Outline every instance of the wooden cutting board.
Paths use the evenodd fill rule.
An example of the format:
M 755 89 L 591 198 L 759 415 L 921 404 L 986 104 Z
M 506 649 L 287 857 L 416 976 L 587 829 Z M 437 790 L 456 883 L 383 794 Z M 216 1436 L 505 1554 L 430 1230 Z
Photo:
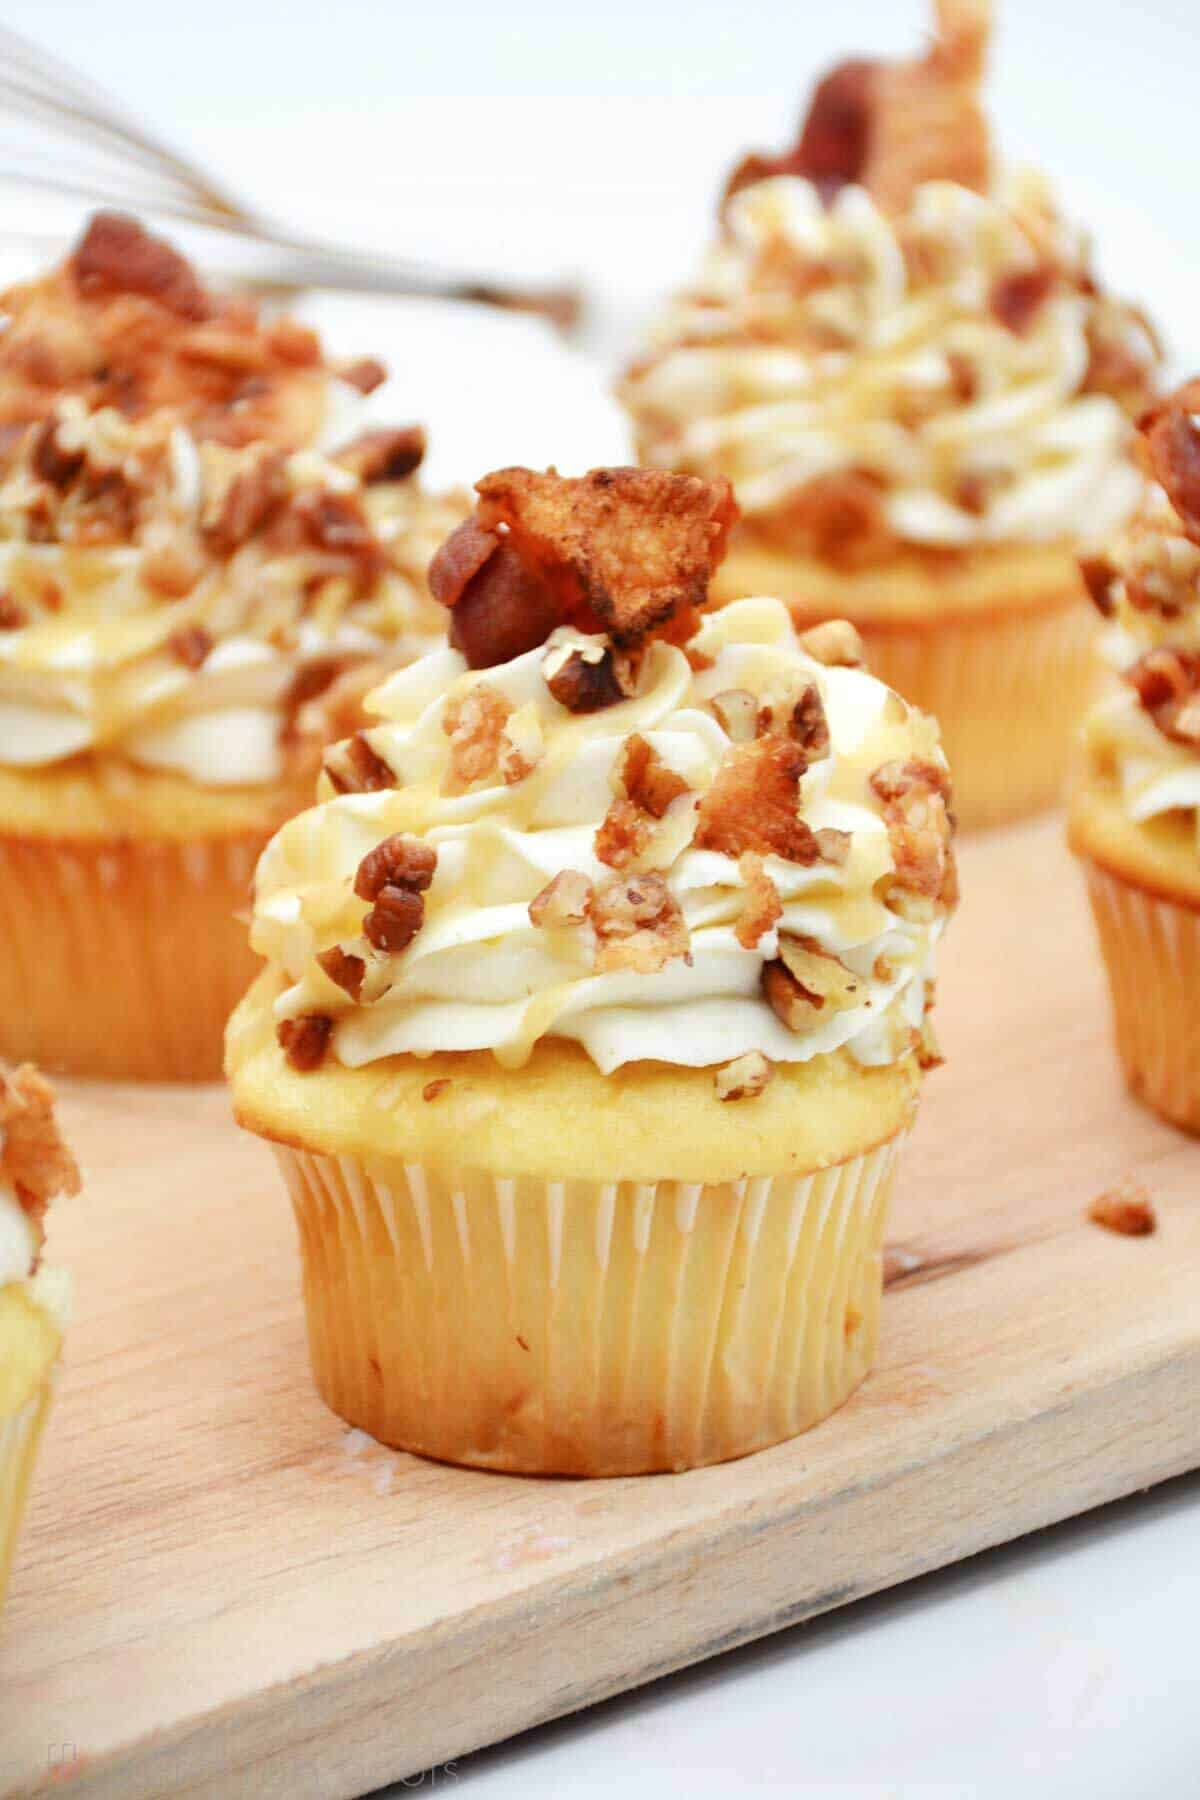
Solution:
M 1111 1052 L 1104 990 L 1079 881 L 1052 820 L 966 845 L 963 908 L 944 949 L 939 1024 L 950 1063 L 934 1076 L 899 1184 L 880 1368 L 849 1406 L 806 1438 L 735 1464 L 683 1475 L 592 1483 L 465 1473 L 389 1452 L 343 1429 L 309 1389 L 290 1215 L 268 1151 L 232 1128 L 222 1092 L 69 1086 L 62 1109 L 89 1176 L 85 1198 L 57 1209 L 51 1247 L 75 1271 L 79 1309 L 0 1640 L 0 1794 L 64 1787 L 79 1795 L 352 1796 L 742 1642 L 1200 1464 L 1200 1147 L 1157 1122 L 1124 1095 Z M 1132 1176 L 1152 1192 L 1160 1227 L 1141 1240 L 1106 1233 L 1083 1216 L 1093 1197 Z

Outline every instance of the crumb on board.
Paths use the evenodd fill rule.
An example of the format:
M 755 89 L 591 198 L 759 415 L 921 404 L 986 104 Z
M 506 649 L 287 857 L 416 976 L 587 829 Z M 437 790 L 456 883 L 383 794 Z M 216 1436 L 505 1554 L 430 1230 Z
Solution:
M 1123 1183 L 1117 1188 L 1102 1194 L 1090 1203 L 1086 1215 L 1091 1221 L 1105 1229 L 1124 1236 L 1142 1236 L 1154 1233 L 1157 1227 L 1156 1213 L 1149 1193 L 1142 1185 L 1131 1180 Z

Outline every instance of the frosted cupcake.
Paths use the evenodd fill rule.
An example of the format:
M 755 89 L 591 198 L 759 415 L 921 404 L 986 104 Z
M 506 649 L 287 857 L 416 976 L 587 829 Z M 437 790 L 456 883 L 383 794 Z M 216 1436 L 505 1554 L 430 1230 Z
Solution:
M 268 966 L 231 1022 L 226 1059 L 239 1121 L 276 1144 L 299 1224 L 312 1360 L 319 1392 L 340 1416 L 388 1443 L 456 1462 L 513 1470 L 605 1475 L 694 1466 L 740 1455 L 806 1429 L 842 1403 L 867 1374 L 876 1346 L 884 1217 L 896 1156 L 915 1113 L 922 1069 L 937 1059 L 927 1021 L 933 952 L 956 893 L 946 772 L 934 725 L 859 667 L 855 633 L 837 624 L 800 637 L 779 601 L 760 598 L 700 613 L 733 514 L 725 485 L 637 470 L 601 470 L 577 481 L 511 469 L 480 481 L 477 513 L 435 558 L 430 583 L 451 608 L 451 644 L 393 677 L 368 700 L 379 722 L 327 753 L 318 806 L 284 826 L 259 864 L 252 937 Z
M 41 1434 L 50 1405 L 70 1294 L 65 1274 L 41 1266 L 45 1210 L 55 1195 L 78 1191 L 78 1171 L 57 1130 L 51 1089 L 32 1067 L 23 1067 L 11 1072 L 0 1069 L 0 1604 L 6 1591 L 17 1534 Z
M 177 253 L 129 221 L 101 215 L 60 270 L 0 299 L 7 322 L 0 334 L 0 1055 L 92 1075 L 209 1079 L 219 1074 L 223 1023 L 254 968 L 242 921 L 254 861 L 278 823 L 309 800 L 322 745 L 355 722 L 357 693 L 424 646 L 442 618 L 424 583 L 429 556 L 463 509 L 423 494 L 416 479 L 424 442 L 419 428 L 372 432 L 323 452 L 314 446 L 334 430 L 349 394 L 379 378 L 378 366 L 333 370 L 312 334 L 288 319 L 267 324 L 243 304 L 212 298 Z
M 777 158 L 750 157 L 734 174 L 723 205 L 721 233 L 695 283 L 664 312 L 648 353 L 623 382 L 644 462 L 732 480 L 744 518 L 713 591 L 718 599 L 769 591 L 787 600 L 799 624 L 843 615 L 859 626 L 879 675 L 940 719 L 964 824 L 988 824 L 1042 807 L 1058 798 L 1071 735 L 1091 687 L 1093 633 L 1075 557 L 1125 522 L 1141 490 L 1128 454 L 1129 418 L 1145 404 L 1158 352 L 1142 314 L 1103 295 L 1091 274 L 1086 241 L 1061 219 L 1042 180 L 996 167 L 978 97 L 989 11 L 970 0 L 943 0 L 936 39 L 925 58 L 912 64 L 845 63 L 820 83 L 796 148 Z
M 1118 1050 L 1131 1088 L 1160 1114 L 1191 1131 L 1200 1133 L 1200 429 L 1200 381 L 1192 381 L 1151 411 L 1143 422 L 1141 448 L 1152 484 L 1143 508 L 1104 556 L 1084 566 L 1095 600 L 1109 623 L 1105 646 L 1116 677 L 1087 720 L 1085 764 L 1071 799 L 1071 844 L 1083 861 L 1112 989 Z

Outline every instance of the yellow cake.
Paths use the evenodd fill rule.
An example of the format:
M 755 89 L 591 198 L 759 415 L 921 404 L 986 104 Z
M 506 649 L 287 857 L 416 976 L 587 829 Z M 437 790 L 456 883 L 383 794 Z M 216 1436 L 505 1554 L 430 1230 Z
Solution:
M 57 1193 L 78 1191 L 78 1172 L 59 1135 L 54 1116 L 52 1091 L 34 1069 L 24 1066 L 11 1073 L 0 1068 L 0 1604 L 6 1591 L 19 1527 L 39 1441 L 52 1398 L 55 1374 L 70 1295 L 64 1273 L 41 1266 L 45 1208 Z
M 1200 409 L 1200 382 L 1191 382 L 1152 411 L 1143 424 L 1142 451 L 1153 485 L 1140 512 L 1102 558 L 1088 563 L 1089 582 L 1108 623 L 1104 647 L 1113 672 L 1108 690 L 1087 719 L 1084 755 L 1070 806 L 1070 843 L 1083 862 L 1112 992 L 1117 1045 L 1130 1087 L 1165 1118 L 1200 1134 L 1200 484 L 1200 435 L 1194 422 Z
M 485 478 L 478 510 L 434 559 L 430 584 L 452 609 L 451 644 L 390 678 L 367 702 L 378 722 L 327 753 L 317 806 L 283 826 L 259 864 L 251 941 L 268 965 L 230 1022 L 226 1059 L 239 1121 L 276 1145 L 299 1225 L 312 1362 L 319 1391 L 340 1417 L 391 1444 L 456 1462 L 513 1470 L 605 1475 L 694 1466 L 746 1453 L 812 1426 L 845 1400 L 868 1372 L 876 1347 L 884 1215 L 897 1152 L 915 1113 L 921 1070 L 937 1059 L 927 1020 L 932 954 L 955 895 L 946 770 L 934 725 L 861 669 L 854 631 L 835 625 L 800 639 L 783 605 L 764 598 L 699 612 L 730 521 L 726 493 L 693 477 L 603 470 L 576 482 L 516 470 Z
M 378 366 L 334 367 L 306 328 L 209 295 L 179 255 L 131 221 L 99 215 L 61 269 L 2 298 L 8 323 L 0 341 L 0 1055 L 94 1076 L 197 1079 L 219 1074 L 223 1023 L 253 971 L 243 920 L 254 862 L 274 828 L 310 796 L 322 745 L 354 723 L 361 691 L 428 643 L 442 618 L 424 585 L 428 557 L 463 509 L 423 493 L 415 476 L 425 442 L 419 427 L 345 435 L 354 390 L 383 378 Z
M 1064 222 L 1040 177 L 997 166 L 978 96 L 989 19 L 981 0 L 941 0 L 936 41 L 918 63 L 845 63 L 820 84 L 796 148 L 778 158 L 751 157 L 736 170 L 723 201 L 721 231 L 695 283 L 672 301 L 622 385 L 645 463 L 731 479 L 744 516 L 713 589 L 718 600 L 765 592 L 785 598 L 802 627 L 827 616 L 852 619 L 880 676 L 939 718 L 964 824 L 987 825 L 1050 805 L 1059 796 L 1073 728 L 1092 689 L 1094 630 L 1075 559 L 1125 521 L 1141 488 L 1129 455 L 1129 421 L 1147 401 L 1158 352 L 1143 315 L 1098 290 L 1083 237 Z

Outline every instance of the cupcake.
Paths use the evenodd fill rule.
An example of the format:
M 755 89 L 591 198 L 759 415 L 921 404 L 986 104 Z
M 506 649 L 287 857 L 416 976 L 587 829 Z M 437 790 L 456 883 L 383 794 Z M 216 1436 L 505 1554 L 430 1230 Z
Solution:
M 16 1539 L 42 1428 L 51 1402 L 57 1363 L 70 1296 L 69 1282 L 63 1272 L 40 1266 L 46 1207 L 57 1194 L 78 1192 L 78 1171 L 58 1132 L 50 1087 L 31 1066 L 0 1071 L 0 1604 L 6 1591 Z
M 1143 420 L 1139 448 L 1151 483 L 1143 506 L 1106 554 L 1084 564 L 1087 582 L 1108 625 L 1103 647 L 1114 672 L 1111 691 L 1098 701 L 1085 726 L 1085 761 L 1072 795 L 1069 825 L 1071 845 L 1083 863 L 1112 991 L 1117 1045 L 1129 1086 L 1161 1115 L 1190 1131 L 1200 1133 L 1200 429 L 1200 380 L 1190 382 L 1151 410 Z
M 226 1060 L 239 1122 L 275 1144 L 299 1225 L 312 1362 L 319 1391 L 335 1413 L 387 1443 L 450 1461 L 515 1471 L 610 1475 L 691 1467 L 738 1456 L 805 1430 L 841 1404 L 867 1374 L 876 1348 L 884 1216 L 896 1158 L 936 1051 L 927 1020 L 933 951 L 955 897 L 948 776 L 935 725 L 862 669 L 853 628 L 834 622 L 801 637 L 782 603 L 765 597 L 702 611 L 734 514 L 726 484 L 641 470 L 599 470 L 574 481 L 512 468 L 481 480 L 477 510 L 434 558 L 430 586 L 451 609 L 450 641 L 368 697 L 376 723 L 327 753 L 316 806 L 281 829 L 257 869 L 252 942 L 268 964 L 230 1023 Z
M 1063 221 L 1039 177 L 996 167 L 977 95 L 989 22 L 979 0 L 943 0 L 930 52 L 917 63 L 846 62 L 819 84 L 796 147 L 778 158 L 750 157 L 734 172 L 723 201 L 720 234 L 695 283 L 666 309 L 647 354 L 622 382 L 644 463 L 731 479 L 743 516 L 713 595 L 780 594 L 801 626 L 835 615 L 855 622 L 878 674 L 940 720 L 964 824 L 990 824 L 1052 804 L 1092 681 L 1092 624 L 1075 562 L 1079 552 L 1124 523 L 1141 490 L 1128 453 L 1129 418 L 1145 405 L 1158 352 L 1143 315 L 1104 296 L 1091 274 L 1086 242 Z
M 129 220 L 99 215 L 61 268 L 0 298 L 6 322 L 0 337 L 0 1055 L 93 1076 L 196 1079 L 219 1075 L 223 1024 L 254 968 L 242 919 L 256 857 L 281 821 L 309 800 L 322 745 L 355 722 L 357 694 L 425 645 L 442 618 L 424 583 L 429 554 L 466 508 L 424 495 L 414 477 L 424 448 L 420 428 L 367 432 L 336 442 L 349 398 L 382 377 L 378 364 L 335 369 L 310 331 L 287 319 L 266 323 L 246 303 L 211 297 L 180 255 Z

